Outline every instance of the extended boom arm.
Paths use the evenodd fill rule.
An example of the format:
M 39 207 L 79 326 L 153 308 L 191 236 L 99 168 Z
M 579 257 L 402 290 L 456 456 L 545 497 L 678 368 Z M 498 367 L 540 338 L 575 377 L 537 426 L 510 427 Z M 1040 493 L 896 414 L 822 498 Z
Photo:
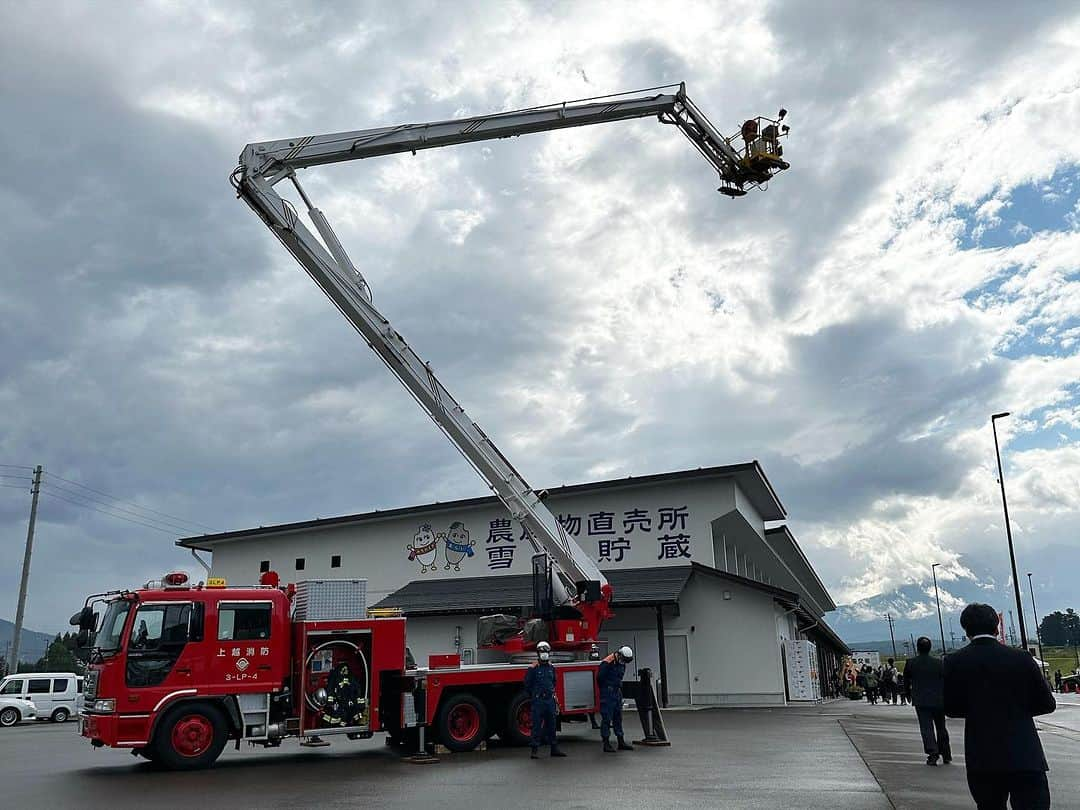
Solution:
M 677 93 L 572 103 L 442 122 L 400 126 L 250 144 L 244 148 L 233 180 L 239 195 L 252 207 L 481 476 L 526 531 L 536 552 L 547 554 L 555 565 L 554 600 L 557 605 L 595 604 L 597 621 L 607 618 L 611 589 L 595 563 L 564 530 L 536 493 L 436 377 L 431 368 L 410 347 L 372 303 L 370 289 L 345 252 L 322 212 L 315 208 L 296 179 L 296 169 L 369 157 L 655 115 L 661 122 L 676 124 L 720 174 L 721 191 L 735 197 L 745 193 L 745 186 L 758 186 L 789 165 L 781 160 L 778 121 L 759 131 L 760 118 L 747 121 L 740 133 L 746 148 L 738 149 L 717 132 L 705 116 L 687 98 L 681 85 Z M 300 221 L 295 209 L 275 191 L 274 185 L 287 178 L 295 185 L 323 243 Z

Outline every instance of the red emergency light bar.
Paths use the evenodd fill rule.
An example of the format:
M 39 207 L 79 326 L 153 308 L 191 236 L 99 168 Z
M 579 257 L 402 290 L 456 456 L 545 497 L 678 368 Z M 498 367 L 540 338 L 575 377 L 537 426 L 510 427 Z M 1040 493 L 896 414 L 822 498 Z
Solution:
M 167 588 L 180 588 L 188 586 L 189 576 L 186 572 L 171 572 L 163 576 L 162 581 L 163 586 Z

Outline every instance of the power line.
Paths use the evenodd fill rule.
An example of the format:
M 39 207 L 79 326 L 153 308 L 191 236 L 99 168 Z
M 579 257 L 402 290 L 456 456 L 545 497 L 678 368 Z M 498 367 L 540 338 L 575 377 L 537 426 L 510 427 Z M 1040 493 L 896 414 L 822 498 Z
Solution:
M 171 535 L 175 535 L 177 531 L 161 528 L 160 526 L 154 525 L 122 516 L 96 507 L 88 503 L 82 503 L 59 494 L 53 491 L 50 496 L 66 501 L 75 505 L 81 506 L 106 515 L 164 533 Z
M 29 484 L 14 484 L 0 483 L 0 487 L 6 487 L 29 491 Z
M 148 516 L 96 498 L 51 482 L 46 481 L 45 486 L 51 491 L 59 491 L 104 507 L 128 514 L 136 518 L 166 526 L 176 531 L 187 532 L 193 531 L 188 525 L 184 525 L 181 521 L 172 519 L 164 520 Z M 121 501 L 118 503 L 127 503 Z
M 0 464 L 0 467 L 15 469 L 33 470 L 33 468 L 25 465 L 20 465 Z
M 126 505 L 166 517 L 184 524 L 195 526 L 215 532 L 219 530 L 212 527 L 193 521 L 188 520 L 156 510 L 123 500 L 100 490 L 94 488 L 62 477 L 53 473 L 45 472 L 47 476 L 57 479 L 97 494 Z

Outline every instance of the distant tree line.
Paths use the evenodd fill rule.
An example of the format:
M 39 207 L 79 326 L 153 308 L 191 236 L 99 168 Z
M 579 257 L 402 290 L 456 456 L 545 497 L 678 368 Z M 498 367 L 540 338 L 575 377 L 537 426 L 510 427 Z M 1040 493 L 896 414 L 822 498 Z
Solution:
M 1064 612 L 1056 611 L 1045 616 L 1039 626 L 1041 640 L 1043 644 L 1051 646 L 1070 646 L 1075 644 L 1080 645 L 1080 616 L 1071 607 Z
M 18 667 L 18 672 L 22 673 L 31 672 L 74 672 L 79 673 L 83 671 L 84 666 L 75 655 L 77 635 L 72 632 L 57 635 L 50 644 L 43 656 L 33 663 L 21 662 Z M 0 655 L 0 677 L 9 675 L 9 664 L 5 658 Z

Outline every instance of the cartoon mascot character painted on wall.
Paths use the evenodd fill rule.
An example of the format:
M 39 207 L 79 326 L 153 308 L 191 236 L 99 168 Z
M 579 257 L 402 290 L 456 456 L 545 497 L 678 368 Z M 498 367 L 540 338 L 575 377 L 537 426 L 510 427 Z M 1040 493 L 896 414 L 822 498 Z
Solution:
M 471 538 L 468 530 L 461 521 L 455 521 L 450 526 L 445 536 L 445 552 L 446 564 L 444 568 L 448 571 L 452 565 L 455 571 L 460 571 L 460 564 L 466 557 L 473 558 L 475 541 Z
M 435 571 L 437 567 L 436 562 L 438 551 L 438 541 L 430 524 L 422 524 L 417 530 L 412 543 L 407 545 L 408 557 L 409 561 L 418 561 L 421 566 L 421 573 L 426 573 L 430 570 Z

